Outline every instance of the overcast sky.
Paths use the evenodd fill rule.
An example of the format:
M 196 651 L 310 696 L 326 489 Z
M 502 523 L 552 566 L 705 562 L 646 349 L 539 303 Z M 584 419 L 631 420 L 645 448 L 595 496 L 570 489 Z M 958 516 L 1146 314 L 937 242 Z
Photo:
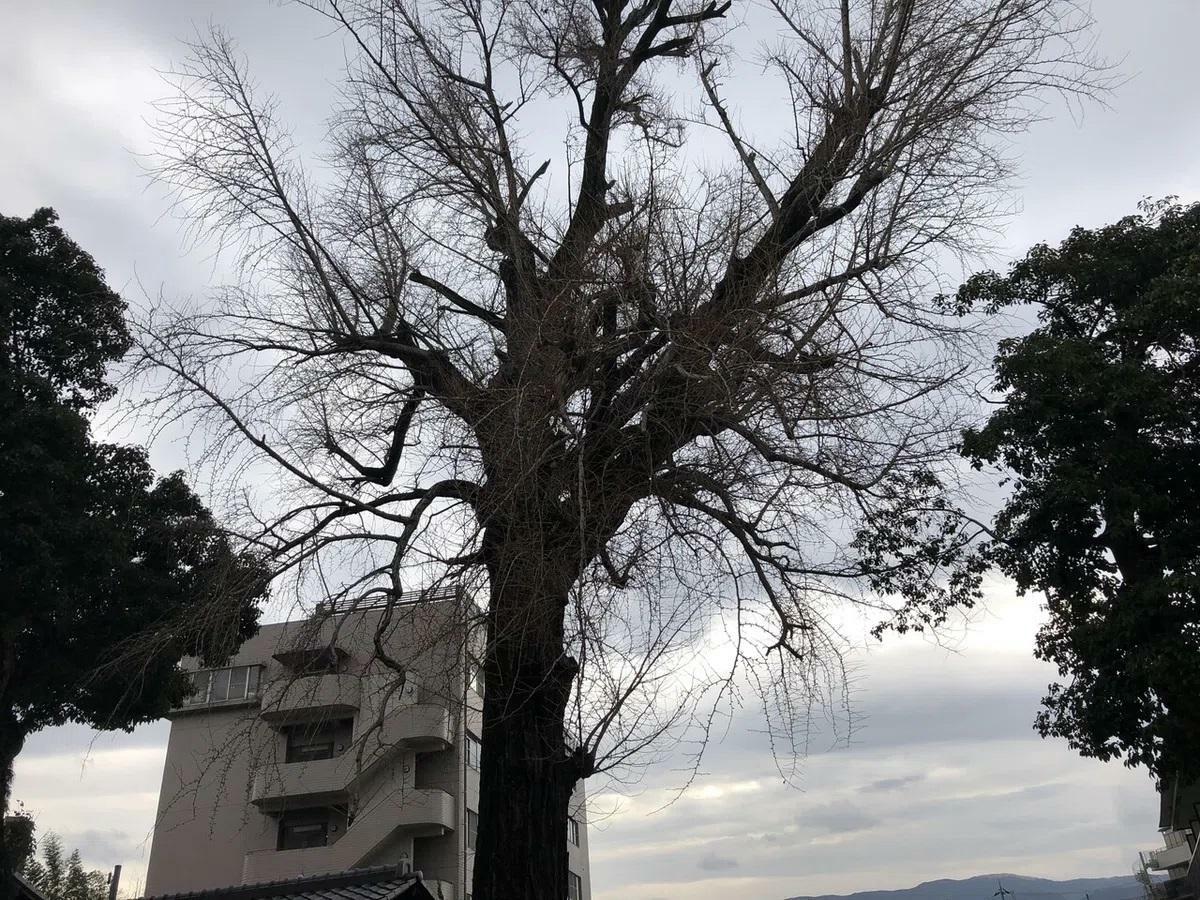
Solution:
M 923 880 L 1001 871 L 1055 877 L 1128 873 L 1137 849 L 1155 844 L 1156 800 L 1146 774 L 1076 758 L 1062 743 L 1039 740 L 1029 727 L 1052 671 L 1030 657 L 1040 612 L 1035 598 L 1017 599 L 1002 581 L 989 587 L 988 609 L 942 647 L 916 637 L 864 645 L 854 656 L 854 705 L 860 724 L 849 743 L 816 739 L 798 789 L 782 786 L 750 710 L 706 760 L 703 777 L 681 799 L 661 810 L 681 776 L 669 764 L 650 771 L 637 792 L 617 797 L 598 784 L 591 791 L 607 816 L 592 829 L 592 876 L 597 900 L 744 896 L 756 898 L 909 886 Z M 189 247 L 160 194 L 148 187 L 135 155 L 148 147 L 150 102 L 165 93 L 157 73 L 181 55 L 179 41 L 211 22 L 225 24 L 251 57 L 261 82 L 281 92 L 302 143 L 319 133 L 342 52 L 309 13 L 261 0 L 112 0 L 96 2 L 0 0 L 0 213 L 21 216 L 44 204 L 57 208 L 69 233 L 99 259 L 113 285 L 131 297 L 203 295 L 221 268 L 205 250 Z M 1080 119 L 1055 106 L 1051 117 L 1018 142 L 1022 178 L 1014 186 L 1017 211 L 996 249 L 1003 258 L 1038 240 L 1057 240 L 1073 224 L 1096 225 L 1130 212 L 1145 195 L 1200 199 L 1200 64 L 1193 46 L 1200 27 L 1199 0 L 1097 0 L 1099 48 L 1130 78 L 1110 99 L 1110 108 L 1088 107 Z M 143 874 L 168 728 L 162 722 L 127 735 L 96 735 L 76 727 L 33 736 L 18 761 L 14 796 L 34 812 L 42 829 L 56 830 L 94 866 L 125 865 L 131 890 Z M 182 459 L 177 447 L 154 448 L 155 462 L 166 468 Z

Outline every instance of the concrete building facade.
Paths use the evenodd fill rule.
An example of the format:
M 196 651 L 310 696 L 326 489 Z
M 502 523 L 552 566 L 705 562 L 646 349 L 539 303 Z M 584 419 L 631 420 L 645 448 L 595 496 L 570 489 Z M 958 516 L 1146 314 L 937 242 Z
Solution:
M 1183 784 L 1177 779 L 1170 779 L 1161 786 L 1159 830 L 1163 839 L 1163 847 L 1139 855 L 1143 872 L 1154 872 L 1159 880 L 1147 881 L 1151 886 L 1150 891 L 1157 900 L 1198 900 L 1200 896 L 1200 797 L 1200 783 Z
M 146 884 L 147 895 L 170 894 L 324 874 L 380 865 L 408 866 L 421 872 L 427 889 L 444 900 L 469 899 L 477 822 L 482 684 L 464 636 L 460 602 L 453 594 L 438 599 L 420 598 L 389 608 L 366 608 L 264 627 L 222 669 L 192 669 L 194 694 L 173 713 Z M 567 900 L 590 898 L 586 816 L 581 789 L 574 798 L 566 835 L 571 871 Z

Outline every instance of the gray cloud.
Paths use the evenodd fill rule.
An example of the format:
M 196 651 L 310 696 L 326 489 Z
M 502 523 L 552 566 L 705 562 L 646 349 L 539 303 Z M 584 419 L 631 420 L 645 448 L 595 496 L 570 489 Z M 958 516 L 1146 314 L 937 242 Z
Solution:
M 866 830 L 878 823 L 878 818 L 861 809 L 843 801 L 836 801 L 814 808 L 805 810 L 796 819 L 800 826 L 836 834 Z
M 80 831 L 65 831 L 60 835 L 65 847 L 79 850 L 82 858 L 96 862 L 92 864 L 106 866 L 137 858 L 142 852 L 144 841 L 142 836 L 134 837 L 125 831 L 115 829 L 105 830 L 87 829 Z
M 735 859 L 731 857 L 726 857 L 710 851 L 698 862 L 697 867 L 702 870 L 711 872 L 732 870 L 739 868 L 739 862 Z
M 22 757 L 27 760 L 47 756 L 53 756 L 68 753 L 82 758 L 93 752 L 117 746 L 123 749 L 165 746 L 170 726 L 169 721 L 163 720 L 141 726 L 130 733 L 99 733 L 84 725 L 73 723 L 33 734 L 27 740 L 22 752 Z
M 910 775 L 880 779 L 861 786 L 860 791 L 865 793 L 894 791 L 923 781 L 926 776 L 920 772 Z

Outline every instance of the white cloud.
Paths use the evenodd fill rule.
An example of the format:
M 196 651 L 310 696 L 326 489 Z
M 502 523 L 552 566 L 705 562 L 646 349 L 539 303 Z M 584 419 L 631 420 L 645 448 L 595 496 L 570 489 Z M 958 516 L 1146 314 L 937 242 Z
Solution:
M 165 755 L 165 730 L 160 722 L 132 734 L 98 735 L 77 726 L 53 730 L 33 736 L 16 762 L 13 795 L 33 814 L 40 834 L 53 831 L 59 834 L 68 848 L 79 848 L 85 867 L 109 871 L 115 863 L 123 865 L 122 895 L 137 896 L 143 884 Z
M 1029 656 L 1038 617 L 1036 601 L 1018 599 L 1003 585 L 989 597 L 989 613 L 978 617 L 951 651 L 921 638 L 904 638 L 861 654 L 853 697 L 862 722 L 849 745 L 812 755 L 803 763 L 802 791 L 782 785 L 763 742 L 750 734 L 751 717 L 739 717 L 725 742 L 712 748 L 693 791 L 664 807 L 680 777 L 667 766 L 650 773 L 641 790 L 595 827 L 591 840 L 597 900 L 688 896 L 702 900 L 733 895 L 776 897 L 907 886 L 927 879 L 1009 871 L 1056 877 L 1126 873 L 1138 846 L 1154 842 L 1155 794 L 1145 774 L 1080 758 L 1059 741 L 1043 741 L 1032 732 L 1032 719 L 1053 669 Z M 737 869 L 719 870 L 713 860 L 735 861 Z

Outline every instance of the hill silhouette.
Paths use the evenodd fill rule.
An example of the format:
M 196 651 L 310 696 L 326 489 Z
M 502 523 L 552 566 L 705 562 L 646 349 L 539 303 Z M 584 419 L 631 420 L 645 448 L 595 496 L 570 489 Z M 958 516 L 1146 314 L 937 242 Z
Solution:
M 844 895 L 798 896 L 788 900 L 1143 900 L 1143 889 L 1133 876 L 1122 876 L 1057 880 L 1009 874 L 990 874 L 961 879 L 941 879 L 925 882 L 909 889 L 867 891 Z M 1001 882 L 1008 893 L 1004 898 L 994 897 Z

